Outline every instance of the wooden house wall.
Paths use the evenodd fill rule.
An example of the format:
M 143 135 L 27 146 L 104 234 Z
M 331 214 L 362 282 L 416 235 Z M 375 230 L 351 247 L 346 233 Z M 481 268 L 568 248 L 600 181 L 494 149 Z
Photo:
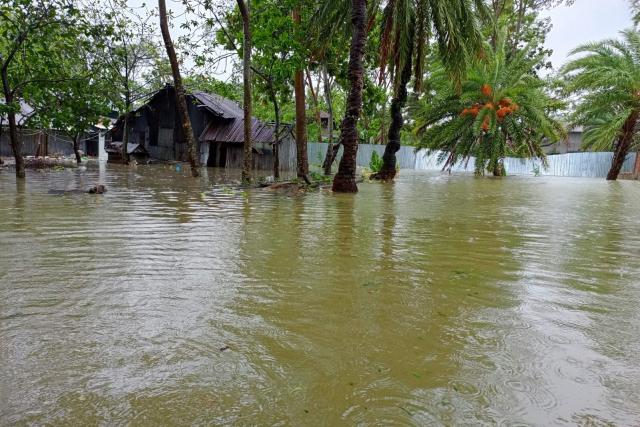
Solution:
M 291 134 L 288 134 L 281 142 L 279 153 L 280 165 L 280 170 L 285 171 L 291 171 L 296 169 L 296 151 L 295 140 Z M 261 155 L 254 151 L 253 156 L 253 169 L 272 171 L 274 159 L 272 147 L 270 144 L 255 144 L 255 148 L 261 152 Z M 227 144 L 226 165 L 227 168 L 241 169 L 243 166 L 243 144 Z

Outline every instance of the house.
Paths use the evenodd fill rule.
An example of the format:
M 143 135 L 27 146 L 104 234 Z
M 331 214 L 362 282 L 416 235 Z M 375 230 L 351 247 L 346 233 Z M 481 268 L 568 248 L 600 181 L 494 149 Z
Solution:
M 244 133 L 244 113 L 238 104 L 219 95 L 196 91 L 187 94 L 187 105 L 201 164 L 212 167 L 242 168 Z M 151 158 L 167 161 L 188 161 L 188 153 L 175 101 L 175 88 L 167 84 L 164 88 L 154 93 L 146 103 L 134 111 L 128 121 L 129 131 L 129 144 L 137 144 L 146 151 Z M 253 118 L 252 122 L 253 158 L 254 168 L 268 170 L 273 169 L 275 130 L 274 125 Z M 279 157 L 281 170 L 294 170 L 296 153 L 294 137 L 290 125 L 282 125 L 280 132 Z M 111 141 L 122 141 L 124 122 L 122 116 L 111 131 Z
M 323 140 L 328 140 L 329 136 L 329 126 L 330 116 L 328 112 L 324 111 L 320 111 L 319 115 L 320 117 L 320 129 L 321 135 Z M 335 138 L 337 131 L 338 127 L 335 122 L 335 116 L 334 118 L 334 122 L 332 127 L 333 131 L 333 137 Z
M 586 151 L 583 147 L 583 128 L 580 127 L 567 128 L 567 136 L 564 140 L 549 144 L 543 144 L 543 150 L 548 155 L 581 152 Z

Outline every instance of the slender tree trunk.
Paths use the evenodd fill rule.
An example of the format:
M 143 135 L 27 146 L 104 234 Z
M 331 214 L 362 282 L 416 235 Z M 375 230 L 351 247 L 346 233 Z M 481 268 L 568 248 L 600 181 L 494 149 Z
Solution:
M 295 106 L 296 115 L 295 120 L 295 125 L 297 160 L 297 177 L 304 180 L 305 182 L 310 183 L 308 175 L 309 171 L 307 149 L 306 114 L 305 99 L 305 86 L 303 73 L 303 69 L 300 68 L 295 71 L 294 78 Z M 301 20 L 299 11 L 296 7 L 292 13 L 293 20 L 297 29 L 300 30 Z
M 318 127 L 318 143 L 322 143 L 322 129 L 321 120 L 320 107 L 318 98 L 319 94 L 319 86 L 317 90 L 314 90 L 313 83 L 309 69 L 307 67 L 306 72 L 307 82 L 309 86 L 314 107 L 314 115 L 317 127 Z
M 0 117 L 0 145 L 2 141 L 3 125 L 4 125 L 3 121 L 3 117 Z M 4 162 L 0 154 L 0 165 L 4 164 Z
M 416 36 L 416 49 L 414 75 L 414 90 L 415 94 L 420 94 L 422 91 L 424 79 L 424 71 L 423 69 L 425 53 L 425 49 L 428 45 L 428 42 L 426 34 L 425 21 L 426 6 L 424 0 L 418 3 L 416 20 L 417 28 L 415 38 Z
M 356 175 L 358 140 L 357 124 L 362 108 L 363 75 L 364 71 L 363 58 L 367 36 L 366 27 L 366 12 L 367 4 L 366 0 L 352 0 L 351 14 L 352 36 L 350 50 L 350 56 L 348 68 L 348 76 L 350 87 L 347 99 L 345 115 L 341 127 L 341 138 L 344 152 L 336 175 L 333 182 L 333 192 L 357 192 Z
M 128 165 L 129 163 L 128 147 L 129 135 L 129 119 L 131 106 L 130 95 L 127 90 L 125 105 L 125 111 L 123 128 L 122 147 L 122 160 L 123 164 Z
M 76 133 L 73 138 L 73 148 L 76 159 L 77 164 L 80 165 L 81 163 L 81 158 L 79 150 L 79 146 L 80 134 Z
M 634 166 L 634 178 L 637 179 L 640 177 L 640 150 L 637 150 L 636 152 L 636 156 Z M 0 164 L 2 162 L 0 158 Z
M 520 38 L 520 34 L 522 26 L 525 16 L 526 9 L 526 5 L 524 0 L 520 0 L 518 7 L 518 15 L 515 32 L 514 33 L 512 48 L 512 55 L 515 56 Z
M 12 151 L 15 161 L 16 177 L 22 179 L 26 177 L 24 159 L 22 153 L 22 140 L 18 138 L 16 119 L 15 112 L 12 110 L 7 113 L 9 129 L 9 133 Z M 3 89 L 5 100 L 5 105 L 10 105 L 13 101 L 13 93 L 10 89 L 7 68 L 6 66 L 1 69 L 1 74 Z
M 251 112 L 252 108 L 251 87 L 251 38 L 250 19 L 249 0 L 236 0 L 242 17 L 243 25 L 243 100 L 244 122 L 244 153 L 243 160 L 242 181 L 245 185 L 251 182 L 252 160 L 252 121 Z
M 280 110 L 279 105 L 275 91 L 273 87 L 273 84 L 270 80 L 269 85 L 269 89 L 270 95 L 273 105 L 275 118 L 274 141 L 273 155 L 274 155 L 273 171 L 275 180 L 278 180 L 280 177 L 279 168 L 280 170 L 279 159 L 280 131 Z
M 324 174 L 328 176 L 331 175 L 332 166 L 335 158 L 334 154 L 333 133 L 333 110 L 331 92 L 331 84 L 328 73 L 326 62 L 323 68 L 323 73 L 324 92 L 328 115 L 328 146 L 323 164 Z
M 634 138 L 636 124 L 640 115 L 640 111 L 633 111 L 623 125 L 622 134 L 619 139 L 616 148 L 612 162 L 612 164 L 607 176 L 606 180 L 616 180 L 621 170 Z
M 380 171 L 371 178 L 382 180 L 393 180 L 396 174 L 396 165 L 397 163 L 396 154 L 399 150 L 401 145 L 401 132 L 404 122 L 402 112 L 407 100 L 407 86 L 411 76 L 412 65 L 411 60 L 411 56 L 409 54 L 401 72 L 400 80 L 394 89 L 395 93 L 391 103 L 391 122 L 389 126 L 388 139 L 383 156 L 383 164 Z
M 159 8 L 160 27 L 168 57 L 170 62 L 174 83 L 177 108 L 180 117 L 183 135 L 186 143 L 193 178 L 200 176 L 200 165 L 197 147 L 189 115 L 184 88 L 182 81 L 176 54 L 169 30 L 167 16 L 165 0 L 158 0 Z

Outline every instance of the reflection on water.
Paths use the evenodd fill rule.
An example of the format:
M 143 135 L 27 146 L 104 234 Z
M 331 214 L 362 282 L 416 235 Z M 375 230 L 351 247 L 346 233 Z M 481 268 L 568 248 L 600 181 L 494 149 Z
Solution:
M 125 169 L 111 167 L 84 171 L 30 172 L 26 184 L 16 184 L 12 172 L 0 172 L 0 424 L 144 425 L 181 424 L 338 425 L 369 424 L 460 425 L 497 424 L 640 425 L 640 314 L 637 308 L 640 297 L 640 186 L 633 182 L 608 183 L 600 180 L 544 178 L 479 179 L 469 176 L 403 173 L 394 185 L 362 184 L 357 195 L 334 195 L 326 191 L 297 195 L 258 190 L 244 192 L 219 184 L 238 177 L 211 169 L 201 181 L 164 166 Z M 103 197 L 77 193 L 49 194 L 49 190 L 85 189 L 100 181 L 110 189 Z

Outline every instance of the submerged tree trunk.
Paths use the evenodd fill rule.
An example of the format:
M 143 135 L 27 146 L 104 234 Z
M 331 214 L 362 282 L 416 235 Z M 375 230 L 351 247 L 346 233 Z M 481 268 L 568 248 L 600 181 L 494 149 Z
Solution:
M 9 129 L 9 133 L 12 151 L 15 161 L 16 178 L 26 178 L 25 168 L 24 159 L 22 155 L 22 141 L 18 137 L 15 111 L 10 110 L 7 114 Z M 13 93 L 10 88 L 9 83 L 7 66 L 6 65 L 1 69 L 1 74 L 3 89 L 5 100 L 5 105 L 10 105 L 13 101 Z
M 357 192 L 356 177 L 356 162 L 358 146 L 358 135 L 357 124 L 362 108 L 363 76 L 364 72 L 363 59 L 367 35 L 366 30 L 366 0 L 352 0 L 351 14 L 352 36 L 348 69 L 348 77 L 350 85 L 346 106 L 346 111 L 341 127 L 341 139 L 344 151 L 338 170 L 333 182 L 333 192 Z
M 76 159 L 77 165 L 81 164 L 81 158 L 79 150 L 79 146 L 80 134 L 76 133 L 73 138 L 73 148 Z
M 407 86 L 411 77 L 412 68 L 411 55 L 409 55 L 402 69 L 400 79 L 394 90 L 394 97 L 392 100 L 390 109 L 391 115 L 391 122 L 389 126 L 388 139 L 383 156 L 383 164 L 380 171 L 371 177 L 374 179 L 385 180 L 393 180 L 396 174 L 396 167 L 397 163 L 396 154 L 399 150 L 401 145 L 401 132 L 404 122 L 402 112 L 407 100 Z
M 273 83 L 269 80 L 269 90 L 271 99 L 273 104 L 275 119 L 275 123 L 273 149 L 274 161 L 273 165 L 273 169 L 274 179 L 277 180 L 280 178 L 279 169 L 280 169 L 279 160 L 280 131 L 280 112 L 279 105 L 275 91 L 273 87 Z
M 237 0 L 243 23 L 243 100 L 244 122 L 244 144 L 243 148 L 244 154 L 243 158 L 242 183 L 246 184 L 251 182 L 252 159 L 252 122 L 251 111 L 252 107 L 251 90 L 251 41 L 250 14 L 248 1 L 242 0 Z
M 334 153 L 333 134 L 333 110 L 331 94 L 331 83 L 329 79 L 326 63 L 324 64 L 323 71 L 324 94 L 327 105 L 328 121 L 328 146 L 323 164 L 324 174 L 328 176 L 331 175 L 331 170 L 335 157 Z
M 184 87 L 182 81 L 176 54 L 169 30 L 167 19 L 165 0 L 158 0 L 159 6 L 159 14 L 161 31 L 169 60 L 171 66 L 174 83 L 177 108 L 181 121 L 182 131 L 187 147 L 192 176 L 196 177 L 200 176 L 200 167 L 196 141 L 195 140 L 190 118 L 188 112 Z
M 297 177 L 304 180 L 305 182 L 310 183 L 308 175 L 309 171 L 307 149 L 306 119 L 305 96 L 305 87 L 302 67 L 295 70 L 294 79 L 295 105 L 295 127 L 297 159 Z M 292 13 L 293 20 L 297 28 L 300 29 L 301 20 L 299 11 L 296 7 Z
M 0 144 L 2 140 L 3 127 L 4 123 L 3 122 L 3 117 L 0 116 Z M 0 154 L 0 165 L 4 164 L 4 162 Z
M 129 117 L 131 105 L 130 104 L 129 98 L 127 95 L 127 100 L 126 102 L 123 127 L 122 148 L 121 154 L 122 156 L 122 160 L 123 164 L 128 165 L 129 163 L 128 147 L 129 135 Z
M 612 162 L 612 164 L 607 176 L 606 180 L 616 180 L 621 170 L 629 150 L 633 141 L 636 124 L 640 115 L 640 111 L 633 111 L 623 125 L 622 134 L 619 139 L 616 148 Z

